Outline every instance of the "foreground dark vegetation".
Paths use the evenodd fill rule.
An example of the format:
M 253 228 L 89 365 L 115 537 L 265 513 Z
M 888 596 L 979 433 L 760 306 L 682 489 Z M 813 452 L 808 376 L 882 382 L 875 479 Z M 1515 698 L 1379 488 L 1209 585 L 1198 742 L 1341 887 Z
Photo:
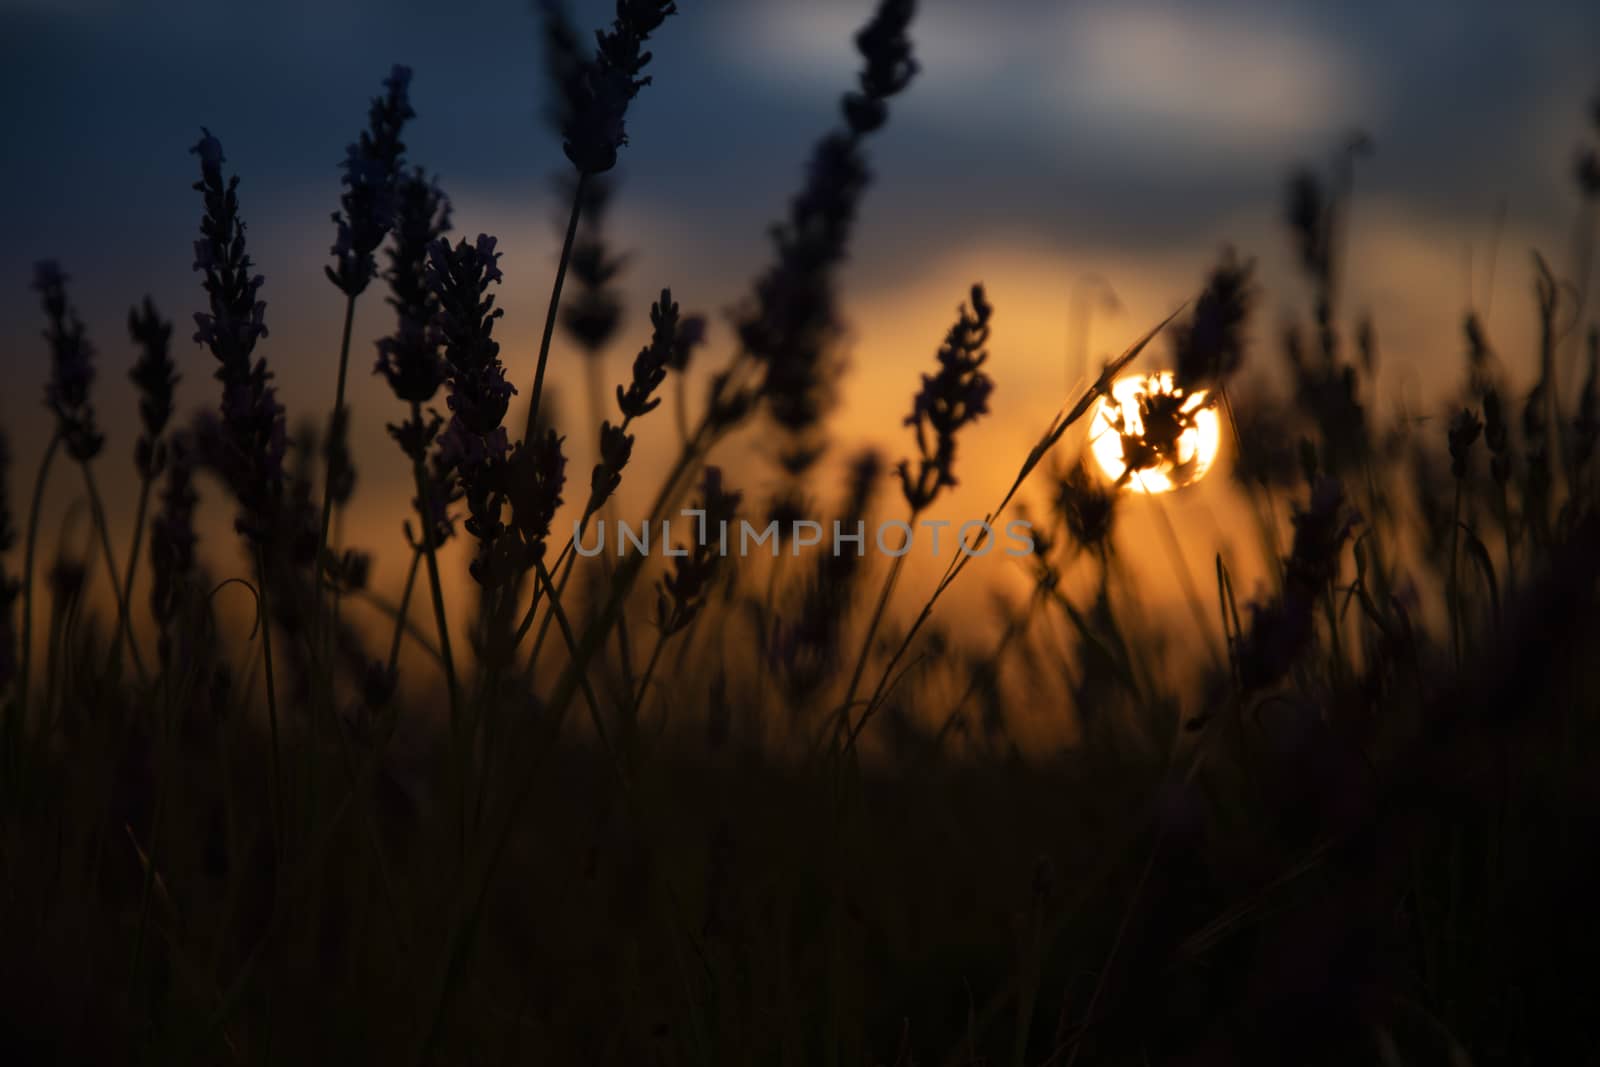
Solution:
M 991 627 L 941 619 L 942 594 L 971 575 L 958 555 L 915 617 L 891 617 L 900 564 L 854 557 L 581 559 L 560 531 L 616 514 L 636 434 L 676 443 L 666 480 L 642 493 L 657 519 L 690 502 L 716 517 L 918 518 L 956 481 L 962 430 L 989 409 L 988 326 L 1004 296 L 973 288 L 913 399 L 903 464 L 853 456 L 842 500 L 818 476 L 841 334 L 836 278 L 869 177 L 869 143 L 914 75 L 910 2 L 885 0 L 856 40 L 863 70 L 773 238 L 774 258 L 734 313 L 738 350 L 708 373 L 701 321 L 663 292 L 627 382 L 598 381 L 598 354 L 619 343 L 621 253 L 605 225 L 626 113 L 672 3 L 624 0 L 593 52 L 555 5 L 539 5 L 571 213 L 534 380 L 511 386 L 495 343 L 496 242 L 451 235 L 446 195 L 404 156 L 410 72 L 392 72 L 345 167 L 329 280 L 348 310 L 380 289 L 396 315 L 375 367 L 394 389 L 391 432 L 415 487 L 405 534 L 410 567 L 391 634 L 352 624 L 366 590 L 367 557 L 339 541 L 337 516 L 357 484 L 346 440 L 347 316 L 331 414 L 292 437 L 265 358 L 267 315 L 241 223 L 248 200 L 210 131 L 199 140 L 198 345 L 213 358 L 219 404 L 174 422 L 173 379 L 201 366 L 149 300 L 129 317 L 144 434 L 126 457 L 107 451 L 91 401 L 97 361 L 55 264 L 39 265 L 55 430 L 26 511 L 5 472 L 1 637 L 0 1050 L 8 1062 L 295 1063 L 1579 1063 L 1596 1061 L 1597 722 L 1597 343 L 1585 298 L 1600 188 L 1600 112 L 1577 170 L 1579 218 L 1568 272 L 1531 260 L 1539 336 L 1497 339 L 1465 308 L 1459 401 L 1443 414 L 1382 417 L 1371 390 L 1377 330 L 1342 306 L 1340 280 L 1360 263 L 1343 238 L 1364 141 L 1288 182 L 1286 220 L 1310 306 L 1280 340 L 1291 394 L 1277 399 L 1245 383 L 1246 336 L 1264 278 L 1229 251 L 1189 303 L 1066 400 L 990 518 L 1030 507 L 1040 539 L 1030 595 Z M 1131 471 L 1171 470 L 1187 417 L 1176 400 L 1201 389 L 1224 416 L 1232 474 L 1259 520 L 1270 585 L 1245 604 L 1226 564 L 1141 594 L 1112 536 L 1126 494 L 1078 458 L 1091 405 L 1121 372 L 1165 361 L 1180 396 L 1151 396 L 1121 449 Z M 40 559 L 40 487 L 81 478 L 94 528 L 93 553 Z M 717 448 L 752 429 L 774 442 L 781 491 L 763 501 L 726 483 Z M 131 460 L 143 486 L 132 545 L 112 545 L 94 479 Z M 583 429 L 552 427 L 545 372 L 591 397 Z M 1010 728 L 1042 703 L 1071 746 L 1025 753 Z M 198 507 L 233 507 L 241 553 L 196 542 Z M 1220 631 L 1199 683 L 1176 683 L 1161 659 Z M 220 590 L 247 590 L 258 624 L 239 641 L 217 619 Z M 460 580 L 480 593 L 471 619 L 449 617 L 441 587 Z M 440 568 L 440 547 L 459 538 L 470 546 L 470 578 Z M 569 476 L 566 457 L 580 438 L 598 446 L 591 477 Z M 1512 364 L 1537 367 L 1532 390 L 1512 386 Z M 134 570 L 145 568 L 151 597 L 134 603 Z

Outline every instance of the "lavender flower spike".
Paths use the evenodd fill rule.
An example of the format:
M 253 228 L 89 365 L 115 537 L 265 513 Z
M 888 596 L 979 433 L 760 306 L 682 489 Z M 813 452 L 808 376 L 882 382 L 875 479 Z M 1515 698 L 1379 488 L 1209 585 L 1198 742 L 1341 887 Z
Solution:
M 441 340 L 432 323 L 439 309 L 438 299 L 428 285 L 428 258 L 430 246 L 448 232 L 451 220 L 449 200 L 440 188 L 420 168 L 401 176 L 396 185 L 394 239 L 389 254 L 389 267 L 385 274 L 391 293 L 388 301 L 397 315 L 395 334 L 378 342 L 378 358 L 373 372 L 382 374 L 399 400 L 412 405 L 431 401 L 445 380 L 445 366 L 440 351 Z
M 514 388 L 506 379 L 493 331 L 494 322 L 501 314 L 487 288 L 501 280 L 495 238 L 481 233 L 475 242 L 460 241 L 453 247 L 442 238 L 429 247 L 427 281 L 439 304 L 434 325 L 443 341 L 449 385 L 447 403 L 452 416 L 440 440 L 438 463 L 446 471 L 454 471 L 468 506 L 467 530 L 479 541 L 479 553 L 471 568 L 476 579 L 487 587 L 498 584 L 500 573 L 496 558 L 497 543 L 506 529 L 501 517 L 506 503 L 508 438 L 503 422 Z
M 348 296 L 353 297 L 363 292 L 377 272 L 375 253 L 396 222 L 396 188 L 404 146 L 400 138 L 405 121 L 416 114 L 409 104 L 408 89 L 412 73 L 406 66 L 396 65 L 384 82 L 386 94 L 373 100 L 369 110 L 369 126 L 347 150 L 342 181 L 346 188 L 341 198 L 341 211 L 332 214 L 338 232 L 331 250 L 338 266 L 325 268 L 329 280 Z
M 914 512 L 920 512 L 931 504 L 942 488 L 957 485 L 953 472 L 957 431 L 986 413 L 993 383 L 982 368 L 988 357 L 986 349 L 992 312 L 981 285 L 971 287 L 971 311 L 964 304 L 937 355 L 940 367 L 936 375 L 924 375 L 922 387 L 914 398 L 912 411 L 905 421 L 914 428 L 920 454 L 919 467 L 913 478 L 909 461 L 902 461 L 898 470 L 906 500 Z
M 562 126 L 565 154 L 582 174 L 599 174 L 615 167 L 619 148 L 627 143 L 624 120 L 628 106 L 650 79 L 640 75 L 653 56 L 642 48 L 652 33 L 677 9 L 673 0 L 617 0 L 615 19 L 611 30 L 598 32 L 596 55 L 565 81 L 566 102 Z
M 264 279 L 255 273 L 246 248 L 244 224 L 238 213 L 237 176 L 223 180 L 221 165 L 225 159 L 220 141 L 203 128 L 203 138 L 190 150 L 200 158 L 202 175 L 194 188 L 203 194 L 205 209 L 201 222 L 201 239 L 195 243 L 195 270 L 203 272 L 209 312 L 197 313 L 195 341 L 207 346 L 220 365 L 214 377 L 222 384 L 221 431 L 216 460 L 218 471 L 240 502 L 239 530 L 255 540 L 265 539 L 274 524 L 284 482 L 283 460 L 287 441 L 283 406 L 279 405 L 265 361 L 252 358 L 256 342 L 268 334 L 264 321 L 265 303 L 256 298 Z
M 95 376 L 93 348 L 86 338 L 83 323 L 68 302 L 65 285 L 67 278 L 56 262 L 47 260 L 36 264 L 32 288 L 39 293 L 49 324 L 44 334 L 50 345 L 51 360 L 50 373 L 46 388 L 46 404 L 56 416 L 57 433 L 74 459 L 84 463 L 93 459 L 103 447 L 104 439 L 98 430 L 89 391 Z
M 133 341 L 140 346 L 140 355 L 129 375 L 140 395 L 140 410 L 143 432 L 136 448 L 136 466 L 142 478 L 149 479 L 159 474 L 162 462 L 160 439 L 173 413 L 175 388 L 179 377 L 169 351 L 173 324 L 162 318 L 150 298 L 146 297 L 141 307 L 131 309 L 129 315 L 129 333 Z

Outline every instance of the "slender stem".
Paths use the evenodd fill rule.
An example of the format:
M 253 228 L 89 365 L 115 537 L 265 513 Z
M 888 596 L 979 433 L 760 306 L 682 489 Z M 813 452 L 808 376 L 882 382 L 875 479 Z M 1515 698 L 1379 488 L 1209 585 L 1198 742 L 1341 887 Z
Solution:
M 488 847 L 475 888 L 470 892 L 463 915 L 453 924 L 447 938 L 440 975 L 430 1001 L 417 1050 L 412 1062 L 420 1066 L 431 1063 L 440 1037 L 444 1015 L 459 982 L 469 948 L 476 937 L 483 907 L 516 821 L 516 816 L 538 776 L 525 772 L 516 786 L 506 814 Z M 589 682 L 585 675 L 575 682 L 588 703 L 599 738 L 611 758 L 624 798 L 632 802 L 632 791 L 606 732 Z M 542 560 L 535 560 L 537 578 L 551 602 L 553 611 L 572 652 L 574 665 L 579 662 L 580 652 L 565 614 L 561 610 L 549 573 Z M 637 817 L 637 808 L 630 807 Z
M 571 210 L 548 307 L 528 410 L 524 440 L 531 441 L 536 428 L 548 358 L 557 319 L 562 290 L 572 251 L 589 175 L 580 172 L 575 188 Z
M 126 625 L 128 613 L 109 536 L 105 509 L 90 464 L 81 460 L 80 465 L 89 495 L 94 523 L 99 533 L 99 539 L 117 607 L 119 630 Z M 142 680 L 146 674 L 133 635 L 128 632 L 128 646 L 136 669 Z
M 628 790 L 629 781 L 605 725 L 596 699 L 587 676 L 586 670 L 580 669 L 578 673 L 578 684 L 589 710 L 597 736 L 612 762 L 624 793 Z M 535 560 L 537 578 L 544 588 L 553 614 L 571 653 L 576 661 L 579 647 L 566 615 L 562 609 L 548 570 L 542 560 Z
M 427 479 L 421 460 L 414 460 L 413 467 L 423 542 L 438 634 L 441 658 L 446 678 L 450 707 L 452 730 L 459 726 L 460 720 L 459 698 L 455 667 L 449 639 L 448 615 L 445 606 L 439 574 L 432 509 L 429 499 Z M 420 421 L 420 404 L 413 402 L 413 417 Z
M 147 475 L 141 479 L 141 487 L 135 517 L 128 562 L 123 579 L 122 603 L 127 609 L 124 615 L 123 624 L 119 629 L 112 655 L 113 662 L 119 657 L 124 637 L 131 641 L 131 615 L 132 593 L 144 528 L 152 482 Z
M 859 655 L 840 708 L 838 731 L 846 728 L 851 720 L 851 709 L 869 658 L 872 646 L 908 553 L 903 553 L 896 557 L 885 577 L 874 611 L 863 639 Z M 914 528 L 917 515 L 913 512 L 908 523 Z
M 415 581 L 424 553 L 423 548 L 414 550 L 396 616 L 395 629 L 392 640 L 388 662 L 388 668 L 391 673 L 397 669 L 399 654 L 408 616 L 410 600 L 414 589 Z
M 169 744 L 171 700 L 170 665 L 163 654 L 159 664 L 162 695 L 162 757 L 156 802 L 146 849 L 144 879 L 141 895 L 139 921 L 135 937 L 129 974 L 131 984 L 137 985 L 138 981 L 147 927 L 155 873 L 156 852 L 171 773 L 171 752 Z
M 32 625 L 33 579 L 38 527 L 44 489 L 51 466 L 61 443 L 60 436 L 54 436 L 49 443 L 37 473 L 29 516 L 23 575 L 23 614 L 19 693 L 16 715 L 19 719 L 26 714 L 32 660 L 31 653 Z
M 536 586 L 527 610 L 512 641 L 512 648 L 516 649 L 531 627 L 542 599 L 543 587 Z M 556 587 L 559 592 L 564 592 L 567 578 L 570 573 L 573 562 L 572 558 L 573 540 L 570 540 L 559 555 L 552 570 L 561 570 L 565 563 L 565 570 Z M 539 647 L 536 643 L 529 665 L 530 672 L 537 657 Z M 538 637 L 542 640 L 545 628 L 543 626 Z
M 1221 665 L 1222 661 L 1209 628 L 1209 615 L 1203 606 L 1175 529 L 1158 494 L 1150 494 L 1147 489 L 1146 496 L 1154 506 L 1173 567 L 1198 630 L 1214 663 Z
M 313 638 L 322 638 L 322 600 L 325 578 L 324 557 L 327 547 L 333 507 L 333 472 L 330 464 L 324 473 L 323 498 L 320 519 L 320 531 L 314 565 L 315 573 L 314 585 Z M 337 377 L 333 422 L 330 426 L 330 435 L 334 432 L 344 409 L 348 361 L 351 340 L 356 294 L 349 294 L 347 298 L 344 314 Z M 318 640 L 313 656 L 320 656 L 322 652 L 322 641 Z
M 630 719 L 635 725 L 642 714 L 649 686 L 667 641 L 666 631 L 660 631 L 637 688 L 637 695 L 633 698 Z
M 278 847 L 282 850 L 284 827 L 281 752 L 272 646 L 272 623 L 269 598 L 269 582 L 264 549 L 258 545 L 256 551 L 259 609 L 259 625 L 261 632 L 263 656 L 263 669 L 269 721 L 272 803 Z
M 621 562 L 613 576 L 606 601 L 588 625 L 576 651 L 558 679 L 548 705 L 558 722 L 576 695 L 580 684 L 586 684 L 582 676 L 596 653 L 603 648 L 611 627 L 622 611 L 633 583 L 644 566 L 646 557 L 641 553 L 628 556 Z M 681 490 L 684 477 L 696 466 L 703 448 L 710 446 L 701 440 L 710 434 L 709 424 L 705 422 L 682 451 L 663 483 L 648 513 L 651 520 L 663 513 Z

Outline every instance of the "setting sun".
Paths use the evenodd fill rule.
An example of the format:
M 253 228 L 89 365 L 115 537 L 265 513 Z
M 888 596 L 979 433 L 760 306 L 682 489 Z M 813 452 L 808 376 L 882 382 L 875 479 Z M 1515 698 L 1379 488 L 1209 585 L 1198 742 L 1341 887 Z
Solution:
M 1099 400 L 1090 429 L 1090 446 L 1103 472 L 1116 486 L 1140 493 L 1163 493 L 1195 483 L 1204 477 L 1215 461 L 1221 439 L 1218 416 L 1205 391 L 1184 394 L 1175 385 L 1172 373 L 1164 371 L 1153 374 L 1124 377 L 1113 384 L 1110 395 Z M 1163 401 L 1171 405 L 1165 434 L 1154 425 L 1145 426 L 1145 413 Z M 1144 451 L 1145 457 L 1141 462 L 1130 462 L 1129 449 Z

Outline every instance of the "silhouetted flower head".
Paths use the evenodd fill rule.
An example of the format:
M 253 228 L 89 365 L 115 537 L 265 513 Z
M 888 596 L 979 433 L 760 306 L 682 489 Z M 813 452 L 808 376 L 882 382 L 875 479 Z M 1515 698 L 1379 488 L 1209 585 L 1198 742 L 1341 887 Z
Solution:
M 838 363 L 836 348 L 843 331 L 837 307 L 834 273 L 845 258 L 860 199 L 870 179 L 863 151 L 863 138 L 885 123 L 888 99 L 908 86 L 917 69 L 906 32 L 916 6 L 909 0 L 883 0 L 855 42 L 864 59 L 859 91 L 846 94 L 842 104 L 846 125 L 819 140 L 808 163 L 805 185 L 791 202 L 787 219 L 771 229 L 777 260 L 758 278 L 751 296 L 734 315 L 742 349 L 760 364 L 764 373 L 759 393 L 774 421 L 790 439 L 779 456 L 787 470 L 804 470 L 822 451 L 810 438 L 832 401 L 830 378 Z
M 700 498 L 695 507 L 703 512 L 694 541 L 688 546 L 687 555 L 674 558 L 674 570 L 659 581 L 657 593 L 657 622 L 664 636 L 676 633 L 688 627 L 703 606 L 713 581 L 719 572 L 724 555 L 721 546 L 721 527 L 735 518 L 743 494 L 724 488 L 720 468 L 709 466 L 705 469 Z
M 1359 517 L 1347 508 L 1342 484 L 1336 478 L 1322 477 L 1313 485 L 1308 507 L 1293 514 L 1294 538 L 1290 556 L 1286 561 L 1282 596 L 1266 604 L 1250 604 L 1252 623 L 1240 643 L 1238 661 L 1241 686 L 1247 693 L 1273 684 L 1285 675 L 1313 636 L 1316 606 L 1324 588 L 1337 575 L 1340 551 Z
M 915 12 L 915 0 L 885 0 L 878 8 L 870 22 L 857 33 L 855 43 L 865 62 L 860 78 L 860 91 L 846 94 L 842 106 L 851 130 L 858 134 L 869 133 L 881 127 L 887 118 L 886 100 L 906 88 L 919 69 L 908 34 L 909 25 Z
M 1371 153 L 1373 143 L 1365 133 L 1356 130 L 1342 140 L 1330 183 L 1308 168 L 1297 169 L 1289 176 L 1285 216 L 1302 268 L 1317 290 L 1319 320 L 1326 324 L 1332 315 L 1338 217 L 1352 185 L 1355 159 Z
M 510 456 L 507 497 L 511 508 L 511 528 L 520 536 L 527 553 L 527 566 L 542 556 L 555 514 L 561 505 L 566 476 L 566 459 L 562 450 L 562 439 L 554 429 L 547 429 L 544 434 L 536 436 L 532 442 L 519 445 Z
M 1295 400 L 1300 409 L 1315 421 L 1320 431 L 1328 468 L 1336 472 L 1348 471 L 1358 466 L 1367 452 L 1369 438 L 1366 427 L 1366 413 L 1358 394 L 1358 379 L 1354 367 L 1307 356 L 1298 330 L 1291 328 L 1284 334 L 1284 349 L 1295 383 Z
M 423 404 L 431 401 L 446 378 L 446 369 L 440 351 L 440 336 L 432 327 L 440 305 L 428 281 L 428 251 L 450 228 L 450 203 L 442 190 L 419 169 L 400 176 L 395 187 L 396 217 L 386 276 L 391 294 L 388 300 L 397 317 L 395 333 L 379 341 L 375 372 L 383 375 L 398 398 L 407 403 Z
M 1242 363 L 1246 339 L 1244 335 L 1254 296 L 1253 261 L 1239 261 L 1229 248 L 1212 272 L 1188 322 L 1177 325 L 1172 332 L 1176 381 L 1185 392 L 1221 388 Z
M 957 317 L 937 355 L 939 370 L 935 375 L 924 375 L 922 387 L 913 400 L 913 410 L 904 422 L 914 428 L 920 454 L 918 471 L 913 475 L 909 461 L 902 461 L 898 469 L 904 494 L 913 512 L 920 512 L 933 502 L 941 488 L 957 485 L 953 470 L 958 430 L 988 412 L 988 399 L 994 384 L 984 371 L 992 310 L 981 285 L 971 287 L 971 310 L 965 305 L 960 306 Z
M 224 180 L 220 169 L 224 158 L 220 142 L 205 129 L 201 140 L 190 150 L 201 160 L 201 179 L 193 188 L 202 193 L 205 207 L 193 269 L 204 273 L 203 286 L 208 298 L 208 312 L 196 313 L 196 342 L 206 345 L 220 364 L 215 376 L 222 385 L 221 423 L 212 462 L 240 502 L 239 531 L 258 541 L 268 536 L 276 524 L 284 478 L 283 461 L 287 445 L 283 405 L 279 405 L 265 361 L 252 358 L 256 342 L 267 334 L 263 317 L 266 304 L 256 298 L 264 279 L 255 274 L 246 247 L 244 224 L 238 213 L 237 176 Z
M 737 321 L 743 347 L 764 366 L 761 393 L 774 420 L 805 449 L 804 436 L 818 424 L 831 401 L 831 377 L 835 347 L 843 331 L 836 306 L 833 271 L 843 259 L 859 200 L 869 178 L 855 137 L 834 133 L 819 143 L 811 163 L 807 185 L 791 206 L 789 221 L 773 229 L 779 260 L 757 283 L 753 299 Z
M 141 397 L 139 402 L 143 433 L 136 447 L 136 466 L 143 478 L 152 478 L 161 472 L 160 440 L 173 412 L 174 393 L 178 377 L 170 352 L 171 322 L 162 319 L 150 298 L 146 297 L 141 307 L 131 309 L 129 315 L 129 334 L 141 352 L 129 375 Z
M 478 555 L 471 568 L 475 578 L 487 588 L 499 584 L 519 562 L 505 556 L 510 547 L 498 544 L 507 527 L 501 519 L 508 491 L 510 444 L 503 422 L 514 388 L 506 379 L 492 328 L 502 313 L 487 289 L 502 280 L 495 238 L 480 233 L 475 242 L 438 240 L 429 247 L 428 282 L 439 304 L 434 324 L 443 342 L 448 377 L 450 421 L 440 437 L 434 472 L 453 471 L 468 508 L 467 529 L 478 541 Z
M 1483 394 L 1485 440 L 1491 455 L 1490 470 L 1495 481 L 1503 486 L 1509 478 L 1511 461 L 1509 428 L 1505 417 L 1503 403 L 1498 389 L 1491 385 Z
M 342 180 L 341 210 L 331 215 L 338 231 L 331 252 L 338 264 L 325 269 L 328 277 L 345 295 L 354 296 L 364 291 L 377 272 L 375 253 L 396 221 L 396 188 L 404 146 L 400 136 L 405 122 L 416 115 L 409 104 L 408 89 L 412 73 L 406 66 L 395 65 L 384 82 L 385 93 L 370 102 L 368 128 L 347 149 Z
M 1286 219 L 1303 269 L 1314 279 L 1323 279 L 1329 274 L 1331 257 L 1327 223 L 1328 197 L 1321 180 L 1315 173 L 1307 169 L 1299 169 L 1290 175 L 1287 194 Z
M 1580 152 L 1575 163 L 1574 174 L 1580 196 L 1585 200 L 1600 200 L 1600 153 L 1593 149 L 1587 149 Z
M 625 122 L 627 107 L 651 78 L 640 75 L 652 57 L 642 46 L 669 16 L 677 12 L 673 0 L 617 0 L 616 13 L 611 30 L 596 32 L 597 46 L 594 56 L 568 71 L 564 79 L 564 105 L 562 125 L 565 153 L 580 172 L 596 175 L 614 168 L 618 151 L 627 141 Z
M 348 593 L 358 592 L 366 588 L 370 577 L 372 560 L 369 553 L 356 549 L 347 549 L 326 564 L 330 579 L 341 590 Z
M 480 234 L 475 242 L 459 241 L 453 248 L 446 239 L 437 240 L 429 248 L 428 282 L 440 306 L 434 321 L 443 341 L 450 385 L 448 405 L 454 419 L 468 431 L 484 438 L 500 428 L 515 388 L 506 380 L 497 342 L 493 338 L 493 323 L 502 315 L 487 287 L 502 280 L 495 237 Z
M 42 261 L 35 264 L 33 288 L 39 294 L 48 322 L 44 335 L 49 343 L 51 363 L 46 386 L 46 402 L 56 419 L 56 432 L 74 458 L 83 463 L 91 459 L 102 449 L 104 438 L 98 431 L 90 391 L 95 375 L 93 347 L 86 338 L 83 323 L 69 303 L 66 292 L 67 277 L 55 261 Z
M 1483 429 L 1483 423 L 1475 413 L 1467 409 L 1462 409 L 1452 418 L 1448 430 L 1448 441 L 1452 464 L 1452 474 L 1457 479 L 1465 478 L 1472 448 Z
M 617 386 L 617 403 L 627 420 L 642 416 L 660 405 L 660 400 L 652 395 L 665 379 L 668 367 L 679 344 L 679 305 L 672 301 L 670 290 L 663 289 L 659 300 L 651 307 L 651 320 L 653 328 L 651 341 L 635 358 L 632 370 L 632 379 L 627 388 Z
M 572 108 L 581 97 L 581 85 L 587 59 L 580 33 L 572 20 L 568 4 L 562 0 L 534 0 L 541 22 L 544 65 L 551 89 L 543 110 L 546 120 L 557 133 L 564 133 L 574 119 Z
M 1053 505 L 1075 543 L 1083 548 L 1098 549 L 1110 547 L 1117 501 L 1116 492 L 1091 470 L 1086 457 L 1081 457 L 1057 477 Z
M 620 484 L 622 473 L 631 458 L 634 436 L 607 420 L 602 422 L 599 439 L 599 461 L 595 464 L 591 477 L 590 495 L 585 506 L 585 516 L 591 516 L 601 508 Z
M 1463 333 L 1466 344 L 1469 390 L 1476 395 L 1482 395 L 1492 386 L 1494 357 L 1478 314 L 1474 311 L 1468 313 L 1463 321 Z
M 268 334 L 263 320 L 265 303 L 255 299 L 264 279 L 252 273 L 252 263 L 245 249 L 245 227 L 238 214 L 237 175 L 224 182 L 220 166 L 225 159 L 220 141 L 203 128 L 203 137 L 190 151 L 201 159 L 202 178 L 193 188 L 203 194 L 206 210 L 201 223 L 201 239 L 195 242 L 194 270 L 206 272 L 205 287 L 209 300 L 209 313 L 196 313 L 196 342 L 208 346 L 231 375 L 243 377 L 256 342 Z

